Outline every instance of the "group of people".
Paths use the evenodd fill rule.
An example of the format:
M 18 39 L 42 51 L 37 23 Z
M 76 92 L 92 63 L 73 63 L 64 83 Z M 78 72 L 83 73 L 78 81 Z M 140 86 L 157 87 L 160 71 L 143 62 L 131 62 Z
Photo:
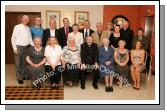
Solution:
M 133 80 L 133 88 L 139 91 L 140 87 L 140 73 L 145 67 L 144 61 L 145 57 L 146 42 L 146 38 L 143 36 L 144 32 L 142 28 L 139 28 L 138 31 L 137 36 L 133 37 L 133 31 L 129 27 L 129 22 L 124 22 L 122 30 L 119 25 L 115 25 L 112 29 L 112 24 L 109 22 L 105 31 L 103 29 L 103 25 L 100 21 L 96 25 L 96 31 L 93 31 L 89 20 L 84 20 L 84 29 L 79 29 L 78 24 L 74 24 L 70 27 L 68 18 L 63 19 L 64 26 L 58 30 L 56 27 L 56 21 L 51 19 L 49 22 L 49 28 L 45 29 L 41 28 L 42 21 L 40 17 L 35 17 L 34 22 L 34 26 L 28 27 L 29 19 L 28 15 L 24 15 L 22 18 L 21 23 L 15 26 L 13 32 L 11 40 L 12 45 L 14 52 L 16 68 L 16 72 L 17 80 L 19 84 L 24 84 L 23 80 L 26 78 L 30 79 L 33 89 L 39 89 L 42 87 L 42 83 L 38 83 L 37 85 L 33 85 L 33 81 L 45 74 L 54 73 L 50 78 L 50 85 L 51 89 L 59 89 L 61 77 L 62 74 L 64 84 L 69 85 L 67 86 L 72 87 L 74 83 L 80 82 L 81 86 L 81 89 L 85 89 L 86 78 L 88 74 L 92 74 L 93 78 L 92 85 L 94 89 L 98 89 L 98 82 L 100 78 L 104 78 L 106 86 L 105 89 L 106 92 L 113 92 L 113 79 L 116 79 L 120 89 L 124 84 L 122 80 L 118 80 L 112 76 L 114 75 L 100 68 L 102 67 L 114 73 L 118 73 L 122 78 L 129 78 L 130 74 Z M 63 71 L 60 71 L 60 68 L 63 68 Z

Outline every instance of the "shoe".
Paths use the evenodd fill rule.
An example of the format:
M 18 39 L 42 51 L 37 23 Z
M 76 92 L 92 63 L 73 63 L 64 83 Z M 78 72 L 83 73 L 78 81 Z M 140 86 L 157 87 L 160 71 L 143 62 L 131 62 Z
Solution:
M 123 85 L 121 84 L 119 84 L 119 88 L 122 89 Z
M 51 86 L 50 90 L 53 90 L 54 88 L 54 86 Z
M 109 92 L 109 87 L 106 87 L 105 90 L 107 92 Z
M 133 89 L 136 89 L 136 87 L 133 87 Z
M 19 85 L 20 84 L 24 84 L 23 80 L 18 80 Z
M 99 89 L 98 88 L 97 84 L 93 84 L 93 88 L 95 89 Z
M 37 90 L 40 90 L 41 86 L 39 83 L 37 86 Z
M 69 85 L 69 81 L 67 81 L 66 80 L 65 85 Z
M 113 86 L 109 87 L 109 91 L 112 92 L 113 92 L 113 87 L 111 87 Z
M 69 87 L 72 87 L 72 82 L 70 82 L 69 85 Z
M 136 90 L 140 90 L 140 88 L 136 88 Z
M 57 90 L 59 90 L 59 86 L 57 86 L 53 87 Z
M 81 84 L 81 89 L 85 89 L 85 85 L 83 84 Z
M 37 88 L 33 85 L 32 84 L 32 89 L 35 90 Z

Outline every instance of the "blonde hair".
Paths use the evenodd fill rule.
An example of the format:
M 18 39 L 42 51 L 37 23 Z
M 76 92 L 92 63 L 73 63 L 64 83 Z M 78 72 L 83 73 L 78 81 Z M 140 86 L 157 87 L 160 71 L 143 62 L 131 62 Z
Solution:
M 47 44 L 45 45 L 50 45 L 50 38 L 55 38 L 56 44 L 57 45 L 59 45 L 57 38 L 58 37 L 49 37 L 47 41 Z
M 123 40 L 119 40 L 118 45 L 120 45 L 120 43 L 124 43 L 125 46 L 126 44 L 127 43 Z

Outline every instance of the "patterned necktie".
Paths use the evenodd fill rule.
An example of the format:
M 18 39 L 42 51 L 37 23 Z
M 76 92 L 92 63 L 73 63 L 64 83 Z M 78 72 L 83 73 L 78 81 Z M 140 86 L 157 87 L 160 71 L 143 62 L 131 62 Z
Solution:
M 68 38 L 69 29 L 67 27 L 64 29 L 66 29 L 65 36 L 66 34 L 66 38 Z

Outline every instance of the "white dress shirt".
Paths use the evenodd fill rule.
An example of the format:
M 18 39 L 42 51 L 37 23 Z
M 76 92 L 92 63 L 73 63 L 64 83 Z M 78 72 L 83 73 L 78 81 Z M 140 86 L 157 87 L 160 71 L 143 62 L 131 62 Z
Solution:
M 75 38 L 75 42 L 76 46 L 80 48 L 80 47 L 83 42 L 83 34 L 79 32 L 76 33 L 78 34 L 75 34 L 72 32 L 68 34 L 68 38 L 72 37 Z M 68 40 L 67 43 L 68 45 Z
M 104 47 L 107 53 L 108 48 L 109 47 Z
M 55 45 L 55 47 L 50 46 L 52 45 L 47 45 L 45 49 L 45 51 L 44 55 L 48 58 L 49 58 L 50 62 L 54 65 L 57 63 L 56 67 L 58 65 L 61 65 L 60 59 L 62 54 L 62 50 L 61 46 L 57 45 Z M 46 60 L 45 66 L 46 65 L 50 65 Z
M 29 27 L 22 24 L 19 24 L 15 26 L 12 34 L 11 41 L 13 49 L 13 50 L 17 50 L 17 45 L 21 46 L 25 46 L 29 45 L 29 44 L 33 46 L 34 44 L 32 40 L 32 39 Z
M 55 28 L 54 30 L 50 29 L 50 33 L 51 37 L 55 37 Z
M 87 30 L 87 35 L 91 34 L 90 33 L 90 29 L 87 29 L 84 28 L 84 38 L 85 36 L 86 30 Z

